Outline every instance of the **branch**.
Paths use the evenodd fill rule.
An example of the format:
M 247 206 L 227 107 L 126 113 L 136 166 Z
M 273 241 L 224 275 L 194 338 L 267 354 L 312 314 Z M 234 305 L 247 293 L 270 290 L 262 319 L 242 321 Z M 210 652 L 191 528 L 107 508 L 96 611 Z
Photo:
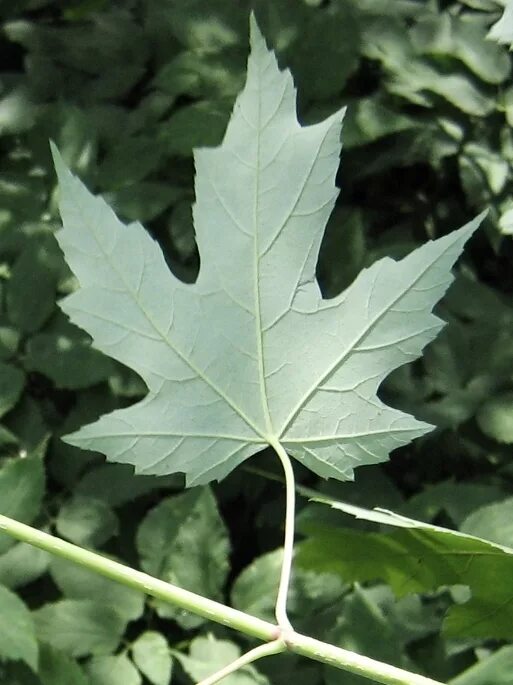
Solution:
M 0 530 L 19 540 L 30 544 L 54 555 L 74 562 L 99 574 L 158 599 L 267 642 L 278 639 L 280 630 L 272 624 L 234 609 L 223 604 L 186 590 L 124 565 L 97 553 L 85 549 L 0 514 Z
M 99 574 L 198 615 L 270 643 L 282 641 L 288 650 L 307 657 L 368 678 L 384 685 L 443 685 L 436 681 L 297 633 L 293 630 L 282 631 L 278 626 L 160 580 L 96 553 L 82 548 L 4 516 L 0 514 L 0 530 L 18 540 L 32 545 L 57 556 L 74 562 Z
M 226 666 L 200 682 L 196 685 L 214 685 L 222 679 L 241 668 L 263 657 L 282 652 L 287 649 L 286 645 L 282 639 L 276 639 L 274 641 L 260 645 L 241 656 Z

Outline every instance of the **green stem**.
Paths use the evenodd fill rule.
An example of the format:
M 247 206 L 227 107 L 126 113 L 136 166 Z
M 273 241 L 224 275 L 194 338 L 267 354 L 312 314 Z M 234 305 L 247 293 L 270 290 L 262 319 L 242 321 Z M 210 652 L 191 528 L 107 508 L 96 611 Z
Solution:
M 292 630 L 292 626 L 289 620 L 287 612 L 287 600 L 291 577 L 294 545 L 295 511 L 295 480 L 294 473 L 291 461 L 285 450 L 279 442 L 272 444 L 281 462 L 285 476 L 286 498 L 285 529 L 284 537 L 283 554 L 279 585 L 275 608 L 275 614 L 277 622 L 282 630 Z
M 336 667 L 368 678 L 384 685 L 443 685 L 433 680 L 297 633 L 293 630 L 282 630 L 273 624 L 157 579 L 149 575 L 126 566 L 94 552 L 82 548 L 4 516 L 0 514 L 0 530 L 18 540 L 32 545 L 57 556 L 74 562 L 104 576 L 203 617 L 212 620 L 269 643 L 283 642 L 288 650 Z
M 241 668 L 255 661 L 264 657 L 282 652 L 287 649 L 283 639 L 278 639 L 271 642 L 260 645 L 244 654 L 226 666 L 200 682 L 196 685 L 214 685 L 222 679 Z
M 290 635 L 284 636 L 288 647 L 293 652 L 335 667 L 363 676 L 383 685 L 443 685 L 439 682 L 421 675 L 406 671 L 402 669 L 355 653 L 295 632 Z
M 173 585 L 131 568 L 97 553 L 82 548 L 4 516 L 0 514 L 0 530 L 21 541 L 26 542 L 59 557 L 69 560 L 129 587 L 136 589 L 156 598 L 170 603 L 181 608 L 267 642 L 279 638 L 279 631 L 277 627 L 267 622 Z

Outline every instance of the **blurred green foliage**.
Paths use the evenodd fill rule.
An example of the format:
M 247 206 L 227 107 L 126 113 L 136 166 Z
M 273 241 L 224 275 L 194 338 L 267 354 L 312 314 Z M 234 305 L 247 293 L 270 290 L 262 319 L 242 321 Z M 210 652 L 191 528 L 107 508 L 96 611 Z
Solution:
M 183 493 L 181 478 L 135 477 L 129 467 L 106 464 L 100 455 L 80 451 L 59 441 L 59 435 L 144 395 L 145 388 L 136 376 L 91 348 L 87 336 L 67 321 L 55 303 L 75 286 L 53 237 L 59 223 L 48 141 L 54 139 L 68 164 L 114 206 L 124 221 L 142 220 L 163 247 L 171 269 L 184 280 L 194 280 L 199 264 L 192 225 L 193 179 L 192 147 L 219 144 L 246 66 L 248 12 L 252 8 L 282 64 L 291 67 L 298 85 L 301 121 L 312 122 L 342 105 L 348 105 L 339 183 L 342 190 L 321 250 L 317 274 L 326 298 L 346 287 L 360 270 L 382 255 L 402 256 L 416 245 L 454 228 L 489 206 L 487 225 L 473 240 L 451 290 L 438 311 L 449 324 L 420 361 L 393 373 L 381 390 L 387 401 L 437 426 L 431 435 L 394 455 L 386 467 L 366 467 L 355 484 L 323 483 L 297 468 L 301 484 L 366 507 L 382 506 L 459 529 L 473 525 L 477 533 L 513 547 L 509 498 L 513 493 L 513 256 L 511 218 L 513 206 L 513 65 L 508 49 L 485 38 L 491 25 L 500 18 L 502 6 L 492 0 L 122 0 L 0 0 L 0 512 L 141 567 L 205 595 L 231 601 L 239 608 L 268 616 L 278 579 L 283 510 L 279 465 L 265 453 L 216 486 Z M 246 648 L 245 639 L 56 560 L 0 536 L 0 683 L 8 685 L 159 685 L 192 683 L 214 659 L 220 664 Z M 325 574 L 327 544 L 317 566 L 297 570 L 291 591 L 291 613 L 298 628 L 343 646 L 460 685 L 513 684 L 511 634 L 441 632 L 446 610 L 466 602 L 465 588 L 437 583 L 397 599 L 383 576 Z M 230 677 L 233 685 L 253 683 L 355 685 L 363 680 L 289 655 L 280 655 Z M 341 524 L 330 511 L 301 499 L 299 518 L 303 531 Z M 345 521 L 345 537 L 363 546 L 367 535 L 384 535 L 367 523 Z

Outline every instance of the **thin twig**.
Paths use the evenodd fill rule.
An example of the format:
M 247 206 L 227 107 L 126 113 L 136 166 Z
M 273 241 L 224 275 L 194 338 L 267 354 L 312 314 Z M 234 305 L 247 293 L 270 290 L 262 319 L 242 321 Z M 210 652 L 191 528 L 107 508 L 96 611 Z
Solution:
M 197 685 L 213 685 L 232 673 L 245 666 L 255 661 L 264 657 L 282 652 L 286 650 L 285 642 L 280 638 L 271 642 L 260 645 L 241 656 L 223 668 L 198 683 Z

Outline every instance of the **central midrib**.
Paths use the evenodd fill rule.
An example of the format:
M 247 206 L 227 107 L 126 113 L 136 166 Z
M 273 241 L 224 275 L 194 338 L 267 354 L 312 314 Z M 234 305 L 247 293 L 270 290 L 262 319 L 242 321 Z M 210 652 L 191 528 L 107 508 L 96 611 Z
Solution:
M 260 249 L 258 237 L 259 222 L 258 218 L 260 185 L 259 181 L 260 173 L 261 115 L 261 98 L 262 90 L 259 82 L 258 93 L 258 103 L 256 135 L 257 139 L 256 150 L 253 209 L 253 238 L 254 252 L 253 259 L 254 271 L 253 275 L 254 285 L 255 329 L 257 345 L 258 372 L 262 409 L 267 433 L 266 438 L 269 443 L 273 442 L 274 432 L 267 397 L 267 392 L 263 343 L 263 331 L 261 313 L 260 290 Z M 260 72 L 258 68 L 257 73 L 260 82 Z

